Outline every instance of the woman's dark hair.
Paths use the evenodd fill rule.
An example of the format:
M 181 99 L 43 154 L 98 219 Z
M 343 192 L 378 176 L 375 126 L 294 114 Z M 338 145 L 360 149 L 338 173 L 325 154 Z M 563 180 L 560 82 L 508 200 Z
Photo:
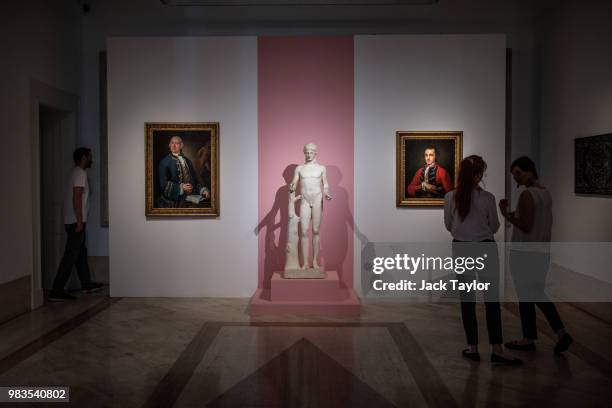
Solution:
M 464 220 L 470 210 L 472 193 L 479 183 L 476 180 L 477 176 L 482 176 L 486 170 L 487 166 L 486 162 L 480 156 L 472 155 L 463 159 L 460 164 L 457 188 L 454 195 L 455 207 L 461 220 Z
M 535 179 L 538 179 L 538 175 L 535 164 L 528 156 L 523 156 L 518 158 L 513 161 L 510 167 L 511 172 L 516 166 L 520 169 L 525 172 L 532 172 Z
M 78 147 L 73 153 L 73 158 L 75 165 L 79 165 L 83 156 L 88 156 L 91 151 L 91 149 L 83 147 Z

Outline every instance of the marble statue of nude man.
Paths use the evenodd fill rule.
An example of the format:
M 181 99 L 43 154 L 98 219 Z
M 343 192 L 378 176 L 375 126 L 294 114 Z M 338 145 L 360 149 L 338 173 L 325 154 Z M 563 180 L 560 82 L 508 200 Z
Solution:
M 292 181 L 289 186 L 289 192 L 293 194 L 296 190 L 296 184 L 299 180 L 301 199 L 300 207 L 301 241 L 301 248 L 304 259 L 304 263 L 301 269 L 320 269 L 319 263 L 320 241 L 320 228 L 322 212 L 322 200 L 324 195 L 327 200 L 331 200 L 332 198 L 329 192 L 325 166 L 320 164 L 316 161 L 317 147 L 314 143 L 309 143 L 304 146 L 305 163 L 301 165 L 297 166 Z M 309 266 L 308 258 L 309 252 L 309 243 L 308 234 L 311 218 L 312 220 L 313 244 L 313 257 L 312 266 Z M 323 186 L 323 192 L 321 189 L 321 183 Z

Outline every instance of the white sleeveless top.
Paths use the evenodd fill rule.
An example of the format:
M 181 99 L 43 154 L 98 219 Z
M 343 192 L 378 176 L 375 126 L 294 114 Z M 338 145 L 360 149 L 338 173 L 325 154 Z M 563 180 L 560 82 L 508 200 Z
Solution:
M 550 242 L 551 238 L 552 224 L 553 220 L 552 213 L 552 198 L 550 192 L 546 189 L 535 187 L 529 187 L 525 189 L 531 194 L 534 204 L 534 218 L 531 230 L 527 233 L 514 226 L 511 240 L 514 242 Z M 517 208 L 516 215 L 520 217 Z

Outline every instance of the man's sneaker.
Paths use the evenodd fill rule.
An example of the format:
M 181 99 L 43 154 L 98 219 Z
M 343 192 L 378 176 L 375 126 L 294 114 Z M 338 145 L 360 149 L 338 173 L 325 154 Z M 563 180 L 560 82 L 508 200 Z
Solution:
M 573 339 L 569 334 L 565 333 L 557 342 L 554 348 L 554 353 L 558 355 L 568 350 L 570 346 L 573 342 Z
M 62 302 L 76 300 L 76 297 L 64 292 L 51 292 L 48 297 L 48 301 L 51 302 Z
M 92 282 L 86 287 L 82 288 L 81 293 L 86 294 L 87 294 L 99 291 L 103 289 L 105 284 L 97 282 Z

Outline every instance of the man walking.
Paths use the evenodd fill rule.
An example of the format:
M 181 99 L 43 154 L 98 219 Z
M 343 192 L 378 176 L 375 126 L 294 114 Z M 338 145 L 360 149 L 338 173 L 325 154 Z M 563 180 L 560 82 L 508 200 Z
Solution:
M 64 196 L 64 207 L 63 212 L 65 228 L 68 235 L 64 254 L 59 266 L 48 301 L 57 302 L 76 299 L 76 297 L 65 292 L 64 288 L 70 276 L 73 267 L 76 267 L 78 275 L 82 288 L 82 293 L 89 293 L 103 289 L 104 284 L 91 281 L 87 257 L 86 238 L 85 234 L 89 204 L 89 186 L 86 169 L 90 168 L 93 163 L 91 149 L 80 147 L 74 151 L 73 156 L 75 166 L 68 179 Z

